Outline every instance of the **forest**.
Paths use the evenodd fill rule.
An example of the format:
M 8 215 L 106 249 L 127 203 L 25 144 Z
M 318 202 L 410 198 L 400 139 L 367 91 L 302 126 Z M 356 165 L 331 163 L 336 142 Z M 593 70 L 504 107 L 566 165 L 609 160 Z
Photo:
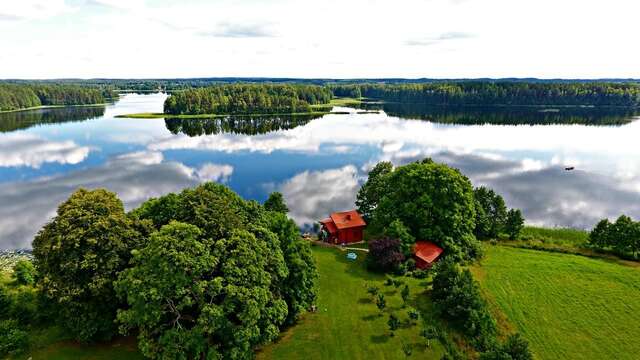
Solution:
M 436 105 L 531 105 L 540 106 L 545 105 L 568 106 L 613 106 L 636 107 L 640 106 L 640 85 L 635 83 L 619 83 L 537 82 L 467 81 L 460 82 L 448 82 L 412 84 L 358 84 L 330 86 L 335 96 L 362 97 L 400 103 L 418 103 Z
M 304 113 L 313 111 L 311 105 L 324 104 L 328 103 L 332 97 L 331 89 L 325 87 L 310 85 L 266 84 L 235 84 L 231 85 L 222 85 L 185 90 L 171 95 L 164 103 L 164 113 L 175 115 L 188 114 L 226 114 L 277 113 Z
M 55 106 L 101 104 L 109 100 L 117 97 L 117 93 L 111 89 L 107 88 L 90 87 L 75 85 L 45 84 L 38 84 L 34 83 L 24 84 L 0 83 L 0 111 L 9 111 L 44 106 Z

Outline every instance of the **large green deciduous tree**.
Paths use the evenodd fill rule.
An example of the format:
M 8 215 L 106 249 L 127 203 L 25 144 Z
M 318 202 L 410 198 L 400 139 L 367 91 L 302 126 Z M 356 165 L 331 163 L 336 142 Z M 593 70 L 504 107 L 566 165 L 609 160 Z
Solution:
M 393 166 L 390 162 L 387 161 L 378 163 L 369 173 L 367 182 L 360 188 L 357 195 L 356 204 L 359 213 L 363 216 L 366 221 L 370 221 L 372 219 L 374 210 L 378 205 L 385 192 L 386 183 L 385 176 L 389 174 L 393 171 Z
M 130 308 L 119 312 L 118 317 L 124 329 L 137 328 L 139 332 L 139 345 L 143 353 L 148 357 L 177 359 L 210 358 L 244 359 L 252 356 L 254 346 L 275 339 L 279 333 L 279 328 L 287 315 L 287 303 L 272 292 L 272 280 L 287 271 L 283 262 L 278 263 L 280 269 L 272 269 L 272 255 L 266 243 L 247 230 L 233 230 L 228 238 L 220 239 L 203 238 L 200 230 L 194 226 L 173 221 L 152 235 L 147 246 L 135 252 L 132 267 L 121 274 L 117 286 L 118 291 L 126 298 Z
M 514 240 L 518 238 L 521 232 L 524 227 L 524 219 L 520 210 L 518 209 L 510 209 L 507 214 L 505 225 L 505 230 L 509 236 L 509 239 Z
M 474 189 L 474 197 L 476 204 L 476 220 L 475 235 L 480 239 L 496 239 L 504 229 L 507 217 L 507 209 L 503 198 L 492 190 L 483 186 L 478 188 Z
M 469 180 L 456 169 L 426 159 L 420 162 L 416 162 L 401 166 L 377 180 L 384 184 L 375 186 L 384 190 L 373 212 L 372 223 L 373 229 L 385 229 L 396 220 L 400 220 L 412 236 L 419 240 L 431 241 L 443 248 L 446 256 L 461 260 L 470 260 L 480 256 L 481 249 L 473 233 L 475 226 L 475 205 L 472 186 Z
M 168 200 L 166 196 L 150 200 L 133 212 L 139 219 L 151 219 L 158 230 L 151 238 L 150 244 L 136 254 L 131 268 L 122 273 L 117 289 L 131 306 L 119 314 L 123 330 L 139 328 L 141 349 L 147 356 L 166 358 L 190 358 L 205 357 L 237 359 L 251 357 L 254 346 L 269 342 L 276 338 L 282 326 L 291 323 L 315 301 L 317 274 L 309 246 L 299 238 L 299 230 L 283 212 L 268 211 L 255 201 L 246 201 L 224 186 L 213 183 L 205 183 L 193 189 L 187 189 Z M 174 320 L 180 317 L 180 325 Z
M 57 307 L 60 321 L 68 331 L 81 341 L 110 338 L 115 332 L 114 322 L 116 311 L 120 304 L 116 297 L 113 285 L 118 273 L 126 267 L 131 256 L 131 250 L 140 245 L 144 235 L 145 225 L 128 218 L 125 214 L 122 202 L 112 193 L 102 189 L 90 191 L 80 188 L 58 207 L 56 217 L 42 228 L 33 241 L 34 262 L 39 274 L 39 285 L 47 297 L 53 300 Z
M 288 306 L 288 312 L 286 324 L 291 324 L 295 322 L 300 314 L 308 309 L 315 303 L 317 296 L 317 284 L 318 274 L 310 247 L 309 243 L 301 239 L 299 235 L 299 230 L 295 223 L 283 214 L 280 213 L 270 214 L 268 221 L 268 226 L 271 231 L 277 235 L 288 271 L 287 276 L 283 279 L 280 287 L 284 298 Z

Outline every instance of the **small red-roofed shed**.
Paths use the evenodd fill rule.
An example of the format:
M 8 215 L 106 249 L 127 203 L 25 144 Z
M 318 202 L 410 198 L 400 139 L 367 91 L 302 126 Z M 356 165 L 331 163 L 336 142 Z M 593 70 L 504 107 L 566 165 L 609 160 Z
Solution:
M 334 244 L 359 242 L 363 240 L 363 231 L 366 226 L 366 224 L 359 213 L 355 210 L 343 212 L 335 212 L 331 214 L 329 218 L 319 221 L 322 225 L 322 229 L 326 234 L 326 241 Z
M 425 269 L 429 268 L 436 262 L 443 252 L 443 249 L 431 242 L 427 241 L 417 241 L 414 247 L 414 256 L 416 263 L 416 267 L 420 269 Z

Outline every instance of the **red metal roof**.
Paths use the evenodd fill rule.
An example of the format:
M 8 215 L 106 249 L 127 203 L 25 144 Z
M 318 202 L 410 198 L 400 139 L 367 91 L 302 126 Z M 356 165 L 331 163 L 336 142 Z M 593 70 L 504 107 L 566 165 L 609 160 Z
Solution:
M 321 223 L 326 227 L 329 232 L 329 233 L 334 234 L 337 232 L 337 228 L 335 224 L 331 218 L 326 218 L 328 219 L 321 220 L 320 223 Z
M 417 241 L 414 248 L 414 252 L 415 256 L 423 260 L 428 263 L 432 263 L 443 253 L 443 249 L 431 242 L 425 241 Z
M 366 226 L 365 222 L 360 215 L 355 209 L 350 211 L 342 212 L 335 212 L 330 215 L 331 219 L 335 225 L 339 230 L 349 228 Z

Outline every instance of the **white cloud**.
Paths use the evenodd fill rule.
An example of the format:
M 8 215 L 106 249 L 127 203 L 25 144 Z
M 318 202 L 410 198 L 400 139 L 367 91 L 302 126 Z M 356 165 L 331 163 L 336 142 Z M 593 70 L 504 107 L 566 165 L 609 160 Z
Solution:
M 64 0 L 6 0 L 8 1 L 3 1 L 0 7 L 0 22 L 2 19 L 9 20 L 23 20 L 44 19 L 52 17 L 72 10 L 72 8 L 65 4 Z
M 204 181 L 221 180 L 231 175 L 233 169 L 227 165 L 206 164 L 199 169 L 194 169 L 178 162 L 162 162 L 162 154 L 153 152 L 137 152 L 112 158 L 102 166 L 70 172 L 62 175 L 15 183 L 0 183 L 0 249 L 29 247 L 34 235 L 55 213 L 57 206 L 79 187 L 92 189 L 105 188 L 116 193 L 128 209 L 133 208 L 149 198 L 163 195 L 169 192 L 176 192 L 188 187 L 192 187 Z
M 34 168 L 38 168 L 44 163 L 77 164 L 83 161 L 88 155 L 90 151 L 89 147 L 77 145 L 74 141 L 50 141 L 35 135 L 24 133 L 9 133 L 0 135 L 0 167 L 10 167 L 25 166 Z
M 340 168 L 321 171 L 306 171 L 296 175 L 279 186 L 279 190 L 283 195 L 290 210 L 290 215 L 299 225 L 312 224 L 334 211 L 349 210 L 353 208 L 357 191 L 359 187 L 357 175 L 357 169 L 352 165 Z
M 234 169 L 231 165 L 221 164 L 206 163 L 197 170 L 197 176 L 201 179 L 205 181 L 226 182 L 232 174 Z
M 95 6 L 77 6 L 72 9 L 61 0 L 3 0 L 0 19 L 41 19 L 69 13 L 69 19 L 45 24 L 26 21 L 0 21 L 0 30 L 14 36 L 2 39 L 2 51 L 15 55 L 2 60 L 0 78 L 30 77 L 191 77 L 214 76 L 335 77 L 530 77 L 640 77 L 637 60 L 640 56 L 640 48 L 626 45 L 636 43 L 636 14 L 640 13 L 640 2 L 625 0 L 611 0 L 605 4 L 598 0 L 527 0 L 517 1 L 405 0 L 400 7 L 396 2 L 363 0 L 346 1 L 330 0 L 319 2 L 286 0 L 256 1 L 158 1 L 90 0 Z M 345 34 L 352 34 L 358 41 L 345 41 Z M 156 56 L 158 49 L 168 49 L 161 57 Z M 33 57 L 35 52 L 44 52 L 44 58 Z M 327 26 L 328 19 L 341 26 Z M 73 4 L 88 4 L 79 0 Z

